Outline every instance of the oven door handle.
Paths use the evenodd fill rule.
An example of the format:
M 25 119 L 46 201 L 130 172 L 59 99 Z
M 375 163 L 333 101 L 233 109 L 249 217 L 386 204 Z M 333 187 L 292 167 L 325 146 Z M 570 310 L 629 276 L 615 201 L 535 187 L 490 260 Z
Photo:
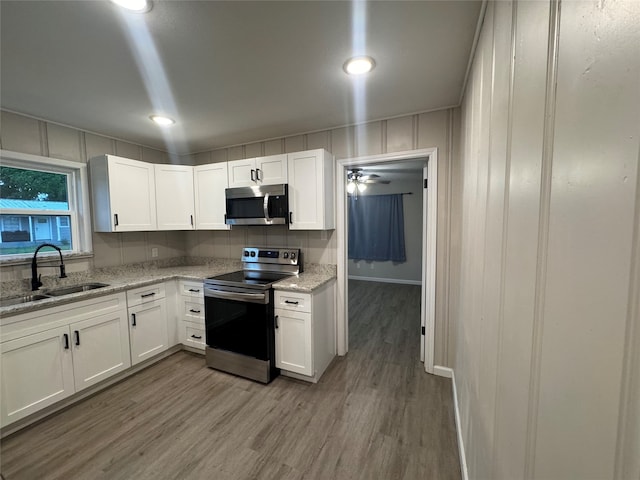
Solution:
M 269 211 L 268 211 L 270 195 L 269 193 L 266 193 L 264 197 L 263 207 L 263 211 L 264 215 L 266 221 L 269 222 L 272 220 L 269 216 Z
M 209 297 L 230 300 L 250 302 L 250 303 L 269 304 L 269 296 L 266 292 L 260 293 L 249 293 L 231 292 L 216 290 L 208 288 L 205 288 L 205 297 Z

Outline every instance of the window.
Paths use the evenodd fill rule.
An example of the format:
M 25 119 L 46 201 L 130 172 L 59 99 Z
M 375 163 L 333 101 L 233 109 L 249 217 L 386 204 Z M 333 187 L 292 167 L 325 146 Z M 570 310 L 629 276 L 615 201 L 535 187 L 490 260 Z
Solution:
M 2 161 L 0 168 L 0 258 L 5 260 L 30 257 L 40 244 L 49 243 L 57 246 L 65 253 L 89 253 L 91 233 L 87 215 L 84 211 L 88 205 L 86 187 L 86 165 L 78 163 L 5 151 L 1 151 Z M 43 256 L 48 253 L 44 249 Z

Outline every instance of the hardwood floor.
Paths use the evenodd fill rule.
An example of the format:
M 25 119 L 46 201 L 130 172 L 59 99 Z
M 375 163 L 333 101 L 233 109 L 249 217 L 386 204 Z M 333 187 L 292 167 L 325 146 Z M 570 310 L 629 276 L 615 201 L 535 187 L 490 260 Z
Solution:
M 1 441 L 1 470 L 6 480 L 63 479 L 213 479 L 217 480 L 256 479 L 292 480 L 297 479 L 460 479 L 460 470 L 454 422 L 450 380 L 426 374 L 419 360 L 419 287 L 356 281 L 350 283 L 350 353 L 335 360 L 316 386 L 281 376 L 266 386 L 206 368 L 202 357 L 181 352 L 70 408 Z

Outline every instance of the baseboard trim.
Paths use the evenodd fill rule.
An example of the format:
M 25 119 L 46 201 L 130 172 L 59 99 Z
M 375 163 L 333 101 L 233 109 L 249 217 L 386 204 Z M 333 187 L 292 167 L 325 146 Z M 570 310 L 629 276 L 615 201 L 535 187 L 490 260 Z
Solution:
M 462 480 L 469 480 L 468 469 L 467 467 L 466 456 L 462 434 L 459 406 L 455 376 L 453 369 L 449 369 L 451 374 L 453 395 L 455 420 L 457 435 Z M 445 366 L 440 368 L 446 368 Z
M 453 370 L 451 368 L 442 366 L 434 365 L 433 373 L 438 376 L 444 377 L 447 378 L 452 378 L 453 374 Z
M 347 279 L 352 280 L 368 281 L 386 283 L 402 284 L 415 285 L 421 285 L 421 281 L 417 280 L 408 280 L 394 279 L 375 277 L 371 277 L 355 276 L 349 275 Z

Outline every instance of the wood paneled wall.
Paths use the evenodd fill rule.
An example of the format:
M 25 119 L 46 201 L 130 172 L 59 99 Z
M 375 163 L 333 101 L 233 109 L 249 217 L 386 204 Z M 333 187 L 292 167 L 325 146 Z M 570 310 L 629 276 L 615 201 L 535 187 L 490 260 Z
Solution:
M 451 219 L 458 215 L 452 209 L 452 186 L 454 182 L 452 166 L 456 160 L 452 155 L 460 124 L 454 120 L 460 109 L 448 109 L 428 113 L 416 114 L 358 125 L 213 150 L 181 157 L 181 163 L 195 165 L 292 152 L 309 149 L 324 148 L 332 153 L 339 159 L 433 147 L 438 147 L 438 198 L 436 288 L 436 320 L 435 365 L 450 366 L 455 353 L 455 343 L 449 327 L 450 291 L 450 264 L 457 261 L 450 256 L 451 230 Z M 337 245 L 335 232 L 309 232 L 289 231 L 285 228 L 236 228 L 228 232 L 187 232 L 187 250 L 194 255 L 209 255 L 239 258 L 242 246 L 248 244 L 259 244 L 269 246 L 293 246 L 302 248 L 306 253 L 306 261 L 335 264 L 337 260 Z
M 86 163 L 89 158 L 104 154 L 111 154 L 154 163 L 169 163 L 169 158 L 166 152 L 120 140 L 115 139 L 5 111 L 0 111 L 0 148 L 11 151 Z M 184 236 L 183 232 L 128 232 L 126 233 L 94 233 L 92 237 L 94 254 L 93 258 L 67 261 L 67 272 L 76 272 L 85 271 L 93 267 L 114 266 L 151 260 L 151 248 L 158 248 L 158 259 L 162 259 L 185 255 Z M 15 265 L 0 268 L 0 280 L 4 281 L 30 278 L 31 274 L 29 265 Z
M 448 317 L 450 298 L 449 270 L 450 258 L 449 252 L 451 221 L 450 207 L 452 203 L 452 151 L 457 133 L 454 117 L 459 117 L 459 109 L 447 109 L 368 123 L 218 149 L 180 157 L 180 163 L 194 165 L 320 148 L 326 149 L 339 158 L 353 157 L 432 147 L 439 148 L 438 250 L 436 292 L 436 326 L 435 355 L 437 365 L 449 366 L 455 353 L 455 344 L 449 328 Z M 94 259 L 70 262 L 70 271 L 151 260 L 151 248 L 158 247 L 160 259 L 181 255 L 208 256 L 239 259 L 242 246 L 250 244 L 273 246 L 295 246 L 304 249 L 307 262 L 336 264 L 336 236 L 334 232 L 292 232 L 283 227 L 245 227 L 225 231 L 97 233 L 93 235 Z M 165 152 L 9 112 L 3 111 L 0 128 L 1 149 L 84 162 L 93 156 L 108 153 L 155 163 L 170 163 L 169 157 Z M 30 271 L 24 266 L 2 268 L 2 279 L 28 278 Z
M 640 234 L 639 154 L 640 148 L 640 2 L 556 1 L 537 2 L 489 2 L 462 108 L 461 218 L 459 285 L 452 314 L 457 343 L 454 367 L 469 477 L 499 479 L 640 478 Z

